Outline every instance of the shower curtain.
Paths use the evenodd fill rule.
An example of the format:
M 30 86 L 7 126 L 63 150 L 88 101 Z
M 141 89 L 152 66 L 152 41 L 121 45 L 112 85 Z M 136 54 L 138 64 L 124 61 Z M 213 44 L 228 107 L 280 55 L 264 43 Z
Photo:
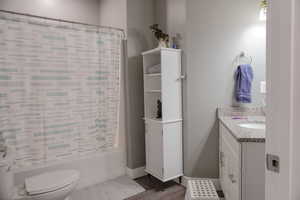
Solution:
M 54 162 L 101 151 L 107 151 L 114 147 L 118 129 L 118 115 L 120 99 L 120 77 L 122 32 L 118 30 L 93 26 L 81 25 L 42 19 L 6 13 L 0 13 L 0 130 L 3 134 L 8 144 L 16 150 L 16 162 L 18 167 Z

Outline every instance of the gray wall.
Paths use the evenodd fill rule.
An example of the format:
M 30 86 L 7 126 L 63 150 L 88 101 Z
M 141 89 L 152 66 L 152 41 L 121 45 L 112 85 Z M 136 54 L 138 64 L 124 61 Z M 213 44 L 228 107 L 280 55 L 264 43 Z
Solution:
M 98 0 L 100 1 L 99 14 L 99 21 L 101 25 L 110 26 L 120 28 L 126 30 L 127 26 L 127 0 Z
M 156 9 L 156 20 L 171 36 L 179 32 L 183 37 L 181 44 L 184 51 L 183 56 L 183 73 L 186 73 L 187 79 L 183 84 L 184 127 L 184 172 L 186 176 L 218 177 L 218 126 L 216 118 L 216 108 L 222 106 L 238 105 L 233 100 L 233 90 L 234 86 L 233 75 L 236 67 L 233 63 L 234 59 L 242 50 L 253 57 L 253 65 L 255 76 L 253 88 L 253 103 L 251 106 L 261 105 L 262 97 L 259 92 L 259 87 L 260 81 L 265 80 L 265 50 L 266 46 L 265 37 L 265 22 L 259 21 L 258 17 L 260 0 L 201 0 L 157 0 Z
M 126 103 L 127 147 L 127 166 L 132 169 L 145 166 L 145 142 L 144 123 L 143 119 L 144 114 L 143 81 L 143 69 L 141 52 L 154 48 L 154 42 L 152 34 L 148 27 L 154 23 L 155 7 L 154 0 L 127 0 L 127 45 L 128 65 L 126 69 Z
M 162 25 L 163 30 L 170 34 L 172 36 L 179 34 L 181 38 L 179 41 L 179 47 L 183 49 L 182 58 L 182 74 L 185 74 L 188 79 L 187 68 L 187 62 L 186 39 L 186 35 L 187 31 L 186 29 L 187 13 L 186 15 L 187 10 L 186 6 L 188 0 L 156 0 L 156 21 L 161 27 Z M 188 118 L 187 90 L 187 81 L 183 81 L 182 88 L 183 115 L 183 137 L 184 159 L 184 172 L 186 172 L 185 167 L 186 169 L 189 164 L 185 158 L 187 157 L 186 152 L 188 152 L 189 148 L 187 145 L 187 139 L 186 135 L 188 134 L 188 129 L 187 122 Z
M 156 19 L 156 23 L 158 23 L 163 30 L 167 32 L 171 37 L 176 35 L 178 33 L 182 35 L 183 38 L 185 32 L 186 14 L 186 0 L 156 0 L 156 16 L 155 14 Z
M 121 110 L 121 115 L 125 117 L 125 126 L 121 120 L 120 129 L 121 132 L 126 132 L 127 163 L 127 167 L 132 169 L 144 166 L 145 164 L 145 146 L 144 123 L 142 119 L 144 115 L 143 82 L 142 59 L 141 53 L 154 47 L 154 42 L 153 37 L 148 27 L 155 22 L 155 0 L 100 0 L 100 8 L 99 19 L 101 25 L 112 26 L 125 29 L 127 37 L 126 59 L 125 62 L 126 64 L 122 71 L 125 75 L 125 88 L 126 94 L 123 93 L 125 100 L 125 110 Z
M 240 51 L 244 51 L 253 57 L 253 65 L 255 76 L 253 87 L 253 105 L 261 105 L 261 101 L 262 97 L 259 93 L 259 84 L 261 80 L 265 80 L 265 51 L 266 47 L 265 34 L 265 22 L 261 22 L 258 17 L 260 0 L 207 0 L 203 1 L 195 0 L 187 0 L 187 7 L 186 41 L 187 69 L 187 108 L 186 131 L 184 134 L 185 144 L 185 174 L 189 176 L 214 177 L 218 177 L 218 126 L 216 118 L 216 107 L 233 105 L 233 91 L 234 85 L 233 76 L 236 66 L 232 64 L 235 57 Z
M 127 31 L 126 29 L 127 27 L 127 0 L 99 0 L 99 25 L 114 27 L 123 29 L 126 35 Z M 125 70 L 127 65 L 126 46 L 126 42 L 124 42 L 124 56 L 122 56 L 123 60 L 123 64 L 121 68 L 121 80 L 120 78 L 121 84 L 120 100 L 119 123 L 119 130 L 118 145 L 124 152 L 124 163 L 126 163 L 127 153 L 126 149 L 127 145 L 126 139 L 127 141 L 126 128 L 126 93 L 125 88 L 126 90 L 125 79 Z
M 128 40 L 127 50 L 128 58 L 128 63 L 123 72 L 126 76 L 126 102 L 122 101 L 121 116 L 126 117 L 127 147 L 127 164 L 129 168 L 136 168 L 145 165 L 144 128 L 142 119 L 143 113 L 142 60 L 140 53 L 145 50 L 153 48 L 156 44 L 148 28 L 150 24 L 157 22 L 172 35 L 179 33 L 184 37 L 181 44 L 184 50 L 183 71 L 187 73 L 187 79 L 183 85 L 184 92 L 183 96 L 184 108 L 184 166 L 185 176 L 218 177 L 218 129 L 215 112 L 217 107 L 227 105 L 232 105 L 233 79 L 233 74 L 236 67 L 232 65 L 233 58 L 241 51 L 245 51 L 254 58 L 253 64 L 255 75 L 253 93 L 254 101 L 253 105 L 260 105 L 261 99 L 259 92 L 259 82 L 265 79 L 265 23 L 258 21 L 259 0 L 179 0 L 66 0 L 62 1 L 54 0 L 23 0 L 21 5 L 19 0 L 0 0 L 0 9 L 8 10 L 89 23 L 120 27 L 126 29 Z M 122 143 L 125 130 L 124 120 L 121 120 L 120 130 Z M 125 99 L 124 91 L 121 99 Z
M 98 24 L 99 22 L 99 0 L 0 0 L 0 9 L 36 15 L 53 18 L 57 18 L 67 20 L 83 22 L 83 23 Z
M 259 82 L 265 79 L 265 23 L 258 20 L 259 0 L 230 0 L 226 1 L 220 0 L 155 0 L 155 22 L 160 24 L 162 28 L 172 36 L 178 33 L 182 36 L 181 45 L 184 51 L 183 56 L 183 71 L 187 76 L 187 80 L 183 84 L 184 132 L 184 171 L 186 176 L 218 177 L 218 126 L 216 118 L 216 107 L 234 105 L 233 96 L 233 90 L 234 84 L 233 75 L 236 68 L 233 64 L 234 59 L 242 50 L 252 56 L 254 61 L 253 65 L 255 73 L 255 78 L 253 88 L 253 105 L 260 105 L 262 97 L 259 93 Z M 127 86 L 127 133 L 128 167 L 133 168 L 144 166 L 144 130 L 143 123 L 140 118 L 143 114 L 143 109 L 141 58 L 138 54 L 144 49 L 151 48 L 151 44 L 147 38 L 151 38 L 147 26 L 142 24 L 151 18 L 146 8 L 140 7 L 143 3 L 139 4 L 133 0 L 131 6 L 127 5 L 128 13 L 128 45 L 129 65 L 126 72 Z M 140 50 L 134 52 L 131 48 Z

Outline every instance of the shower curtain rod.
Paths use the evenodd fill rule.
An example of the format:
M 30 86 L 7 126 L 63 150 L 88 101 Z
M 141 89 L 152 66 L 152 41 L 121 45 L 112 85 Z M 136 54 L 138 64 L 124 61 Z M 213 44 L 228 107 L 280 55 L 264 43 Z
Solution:
M 106 28 L 111 29 L 118 30 L 122 32 L 124 37 L 125 37 L 125 33 L 124 29 L 108 26 L 96 25 L 92 24 L 84 23 L 73 21 L 59 19 L 46 17 L 35 15 L 25 13 L 21 13 L 12 11 L 2 10 L 0 8 L 0 12 L 12 14 L 25 16 L 37 18 L 49 20 L 62 22 L 76 24 L 90 26 L 98 27 L 102 28 Z

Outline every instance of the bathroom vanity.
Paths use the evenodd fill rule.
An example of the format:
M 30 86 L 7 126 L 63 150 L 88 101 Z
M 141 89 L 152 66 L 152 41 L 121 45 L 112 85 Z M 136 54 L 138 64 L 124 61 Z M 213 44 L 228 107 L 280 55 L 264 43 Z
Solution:
M 265 118 L 261 112 L 257 109 L 238 110 L 234 109 L 219 109 L 218 113 L 219 121 L 220 138 L 219 145 L 219 163 L 220 183 L 226 199 L 233 200 L 263 200 L 265 197 L 265 127 Z

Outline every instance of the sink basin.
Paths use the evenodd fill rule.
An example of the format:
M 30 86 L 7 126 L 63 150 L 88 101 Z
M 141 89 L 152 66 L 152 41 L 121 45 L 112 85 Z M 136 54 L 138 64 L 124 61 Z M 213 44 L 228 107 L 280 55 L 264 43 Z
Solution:
M 237 125 L 241 127 L 243 128 L 254 129 L 266 130 L 265 129 L 265 123 L 261 122 L 250 122 L 246 123 L 242 123 Z

